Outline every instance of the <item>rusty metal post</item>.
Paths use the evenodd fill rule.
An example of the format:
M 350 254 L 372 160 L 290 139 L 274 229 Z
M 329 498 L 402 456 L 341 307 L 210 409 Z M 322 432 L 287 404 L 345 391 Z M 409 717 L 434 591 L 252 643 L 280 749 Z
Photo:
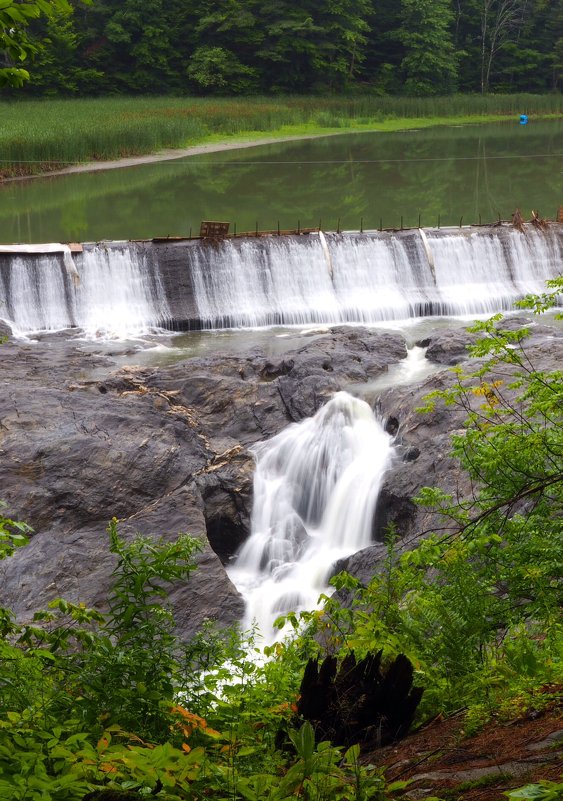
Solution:
M 440 229 L 441 219 L 440 213 L 438 216 L 438 229 Z
M 401 214 L 401 223 L 400 227 L 402 231 L 403 229 L 403 217 Z
M 382 231 L 383 230 L 382 217 L 380 217 L 380 231 Z
M 338 218 L 337 225 L 337 233 L 340 234 L 340 218 Z
M 463 215 L 460 219 L 459 225 L 460 229 L 462 227 L 463 217 Z
M 299 235 L 301 233 L 300 228 L 300 220 L 298 220 L 298 227 L 297 231 Z
M 420 230 L 421 226 L 421 215 L 419 212 L 418 223 L 418 227 Z

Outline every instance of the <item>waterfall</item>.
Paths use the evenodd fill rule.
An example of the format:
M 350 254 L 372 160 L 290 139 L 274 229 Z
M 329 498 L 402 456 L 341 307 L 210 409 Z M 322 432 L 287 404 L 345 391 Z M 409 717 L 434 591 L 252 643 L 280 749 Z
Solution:
M 74 293 L 74 305 L 76 324 L 87 332 L 100 332 L 120 337 L 142 333 L 165 322 L 169 316 L 168 307 L 159 273 L 150 269 L 145 257 L 130 248 L 85 251 L 80 274 L 81 283 Z
M 120 247 L 87 249 L 76 257 L 80 280 L 73 280 L 61 254 L 19 255 L 12 257 L 0 270 L 0 316 L 11 324 L 17 334 L 22 335 L 37 331 L 52 331 L 75 327 L 82 329 L 87 336 L 112 336 L 123 337 L 142 333 L 167 321 L 170 315 L 160 275 L 149 268 L 145 255 L 138 252 L 133 246 Z
M 55 330 L 69 327 L 66 292 L 65 272 L 62 257 L 44 256 L 39 259 L 39 269 L 35 270 L 29 258 L 18 256 L 13 260 L 9 277 L 9 289 L 3 295 L 5 299 L 4 304 L 7 310 L 6 318 L 13 324 L 16 331 L 22 333 L 40 329 Z
M 189 265 L 193 280 L 197 316 L 204 328 L 269 326 L 274 324 L 301 325 L 311 323 L 372 323 L 432 315 L 457 315 L 484 314 L 511 309 L 515 300 L 526 294 L 544 290 L 546 279 L 555 277 L 560 271 L 562 258 L 561 231 L 554 227 L 543 233 L 528 225 L 524 233 L 506 228 L 479 230 L 463 229 L 427 230 L 422 238 L 418 232 L 326 234 L 317 236 L 230 240 L 212 245 L 199 244 L 190 251 Z
M 292 425 L 270 440 L 253 447 L 256 463 L 251 534 L 228 573 L 247 601 L 246 625 L 256 621 L 264 637 L 270 640 L 273 635 L 272 624 L 276 617 L 291 610 L 313 609 L 317 606 L 319 593 L 326 592 L 332 566 L 339 560 L 371 544 L 374 512 L 383 475 L 392 457 L 391 438 L 375 418 L 368 404 L 340 391 L 313 417 Z
M 10 252 L 10 246 L 0 246 L 0 316 L 21 333 L 79 327 L 89 336 L 131 336 L 161 326 L 174 329 L 197 328 L 207 329 L 311 324 L 374 323 L 435 315 L 453 316 L 491 313 L 511 309 L 515 300 L 528 293 L 542 292 L 546 280 L 560 273 L 563 251 L 563 227 L 552 224 L 543 232 L 528 224 L 523 233 L 510 228 L 418 230 L 391 233 L 383 232 L 233 238 L 219 241 L 195 240 L 164 242 L 90 244 L 74 257 L 79 278 L 72 281 L 60 252 L 39 253 L 41 248 L 61 250 L 62 245 L 33 246 L 33 253 Z

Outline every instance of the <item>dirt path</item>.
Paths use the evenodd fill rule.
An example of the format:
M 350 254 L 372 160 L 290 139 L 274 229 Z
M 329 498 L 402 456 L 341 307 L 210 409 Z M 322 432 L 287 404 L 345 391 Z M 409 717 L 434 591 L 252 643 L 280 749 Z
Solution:
M 395 744 L 363 755 L 363 761 L 386 767 L 386 780 L 410 780 L 406 797 L 415 801 L 430 796 L 436 796 L 447 801 L 506 801 L 503 791 L 544 779 L 560 781 L 563 746 L 563 720 L 561 706 L 555 701 L 546 709 L 506 723 L 489 724 L 472 737 L 465 737 L 463 729 L 464 722 L 462 714 L 442 721 L 437 720 Z M 557 694 L 561 688 L 550 687 L 545 689 Z
M 268 137 L 252 140 L 226 141 L 199 145 L 181 149 L 165 149 L 155 153 L 123 158 L 114 160 L 79 163 L 61 169 L 29 175 L 17 176 L 4 178 L 1 182 L 19 181 L 67 174 L 91 172 L 143 165 L 182 158 L 212 153 L 243 149 L 264 145 L 320 138 L 328 136 L 337 136 L 350 131 Z

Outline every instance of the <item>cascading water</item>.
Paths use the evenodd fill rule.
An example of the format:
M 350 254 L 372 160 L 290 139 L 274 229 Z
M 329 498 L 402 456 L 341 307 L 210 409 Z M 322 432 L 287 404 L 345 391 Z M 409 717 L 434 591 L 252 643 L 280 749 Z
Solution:
M 18 333 L 74 327 L 82 328 L 87 335 L 126 336 L 144 332 L 155 327 L 208 329 L 327 323 L 374 323 L 435 315 L 462 316 L 484 314 L 511 309 L 516 298 L 543 290 L 546 280 L 560 273 L 563 253 L 563 227 L 553 224 L 540 232 L 530 225 L 522 232 L 509 228 L 352 233 L 297 236 L 244 237 L 211 242 L 205 240 L 168 243 L 116 243 L 85 246 L 84 252 L 75 256 L 79 277 L 70 274 L 62 254 L 38 255 L 41 247 L 60 249 L 62 245 L 34 246 L 33 254 L 7 254 L 11 246 L 0 246 L 0 317 L 10 322 Z
M 544 290 L 546 279 L 555 277 L 560 272 L 562 253 L 560 232 L 554 228 L 541 233 L 529 226 L 524 233 L 510 229 L 489 229 L 485 231 L 426 231 L 422 238 L 418 231 L 393 234 L 373 232 L 366 234 L 324 234 L 322 239 L 318 236 L 236 240 L 229 240 L 213 246 L 196 246 L 190 254 L 189 267 L 192 275 L 197 316 L 204 328 L 264 326 L 275 324 L 300 325 L 311 323 L 372 323 L 433 315 L 456 315 L 485 314 L 511 308 L 515 300 L 525 294 Z
M 80 273 L 81 281 L 74 294 L 74 312 L 77 324 L 87 332 L 107 332 L 119 337 L 146 332 L 149 328 L 161 325 L 169 316 L 168 306 L 159 273 L 149 269 L 144 258 L 129 248 L 121 250 L 101 250 L 85 251 Z
M 78 275 L 69 273 L 62 256 L 53 254 L 28 256 L 19 255 L 13 258 L 0 276 L 0 316 L 12 325 L 16 333 L 22 335 L 41 330 L 51 331 L 78 326 L 88 336 L 125 336 L 139 334 L 166 321 L 171 316 L 159 273 L 150 270 L 144 257 L 131 246 L 108 249 L 100 247 L 85 251 L 76 258 L 79 263 Z
M 228 573 L 247 601 L 246 625 L 256 622 L 265 639 L 273 639 L 272 625 L 276 617 L 291 610 L 313 609 L 317 605 L 319 594 L 326 590 L 332 566 L 340 559 L 366 547 L 371 543 L 373 519 L 382 478 L 392 458 L 391 438 L 376 419 L 368 404 L 344 392 L 339 392 L 313 417 L 288 427 L 275 437 L 253 447 L 256 463 L 251 534 Z

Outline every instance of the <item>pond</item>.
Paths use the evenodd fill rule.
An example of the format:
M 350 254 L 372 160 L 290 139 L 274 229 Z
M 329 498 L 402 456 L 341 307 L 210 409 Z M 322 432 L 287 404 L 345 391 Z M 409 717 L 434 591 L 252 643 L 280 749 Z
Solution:
M 503 123 L 418 130 L 406 132 L 348 134 L 248 148 L 107 171 L 37 178 L 0 184 L 0 242 L 87 241 L 197 235 L 201 220 L 227 220 L 239 232 L 267 229 L 323 226 L 324 230 L 412 226 L 455 225 L 494 221 L 499 215 L 507 220 L 517 206 L 528 219 L 533 208 L 552 219 L 561 203 L 561 168 L 563 121 L 537 121 L 521 127 L 516 119 Z

